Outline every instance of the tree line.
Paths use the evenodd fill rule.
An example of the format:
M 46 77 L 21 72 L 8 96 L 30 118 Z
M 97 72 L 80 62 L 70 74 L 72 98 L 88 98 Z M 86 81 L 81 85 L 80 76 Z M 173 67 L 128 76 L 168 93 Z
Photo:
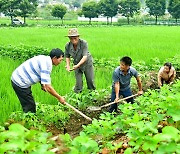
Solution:
M 91 19 L 99 16 L 100 15 L 106 17 L 107 17 L 107 21 L 108 23 L 108 18 L 111 18 L 111 24 L 112 22 L 112 18 L 118 14 L 118 13 L 126 17 L 127 19 L 128 24 L 129 24 L 129 20 L 131 16 L 132 18 L 135 14 L 140 13 L 141 5 L 140 0 L 100 0 L 98 3 L 94 1 L 90 1 L 83 3 L 82 8 L 82 9 L 79 15 L 83 15 L 88 18 L 89 18 L 89 23 L 91 23 Z M 157 18 L 161 16 L 165 15 L 166 7 L 166 1 L 164 0 L 146 0 L 145 3 L 146 7 L 144 8 L 145 10 L 146 8 L 150 15 L 155 16 L 156 20 L 156 25 L 157 23 Z M 169 0 L 169 4 L 167 8 L 172 17 L 176 19 L 176 23 L 180 16 L 180 0 Z
M 84 15 L 85 17 L 89 18 L 89 22 L 91 25 L 91 19 L 99 16 L 103 16 L 107 18 L 107 24 L 109 20 L 110 17 L 112 24 L 112 18 L 118 14 L 122 14 L 121 15 L 126 17 L 127 19 L 128 25 L 130 20 L 128 20 L 136 14 L 140 13 L 141 7 L 141 0 L 100 0 L 99 2 L 93 1 L 89 0 L 91 1 L 84 2 L 82 5 L 81 9 L 78 13 L 79 17 L 80 16 Z M 0 11 L 11 18 L 11 24 L 14 17 L 20 16 L 24 19 L 24 23 L 26 23 L 26 17 L 32 16 L 32 15 L 37 13 L 38 0 L 0 0 Z M 156 21 L 156 25 L 158 17 L 165 15 L 166 8 L 171 15 L 171 16 L 176 19 L 176 23 L 180 16 L 180 0 L 169 0 L 168 7 L 166 7 L 166 1 L 164 0 L 146 0 L 144 9 L 151 15 L 155 17 Z M 63 18 L 67 11 L 67 8 L 63 4 L 59 5 L 59 4 L 51 7 L 51 16 L 59 18 L 62 20 L 62 24 L 63 22 Z
M 26 17 L 27 17 L 33 14 L 34 13 L 36 13 L 38 4 L 37 0 L 0 0 L 0 12 L 4 13 L 5 15 L 10 17 L 11 19 L 11 24 L 13 24 L 13 18 L 18 16 L 22 16 L 20 17 L 24 18 L 24 23 L 26 23 Z

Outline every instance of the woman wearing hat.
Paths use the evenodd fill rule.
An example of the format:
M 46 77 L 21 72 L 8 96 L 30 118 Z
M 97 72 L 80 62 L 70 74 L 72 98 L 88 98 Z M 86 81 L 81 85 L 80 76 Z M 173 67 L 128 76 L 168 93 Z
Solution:
M 67 71 L 71 72 L 70 65 L 70 57 L 74 58 L 73 59 L 73 65 L 74 63 L 73 69 L 75 72 L 76 84 L 74 88 L 74 91 L 77 93 L 81 92 L 83 87 L 83 73 L 85 76 L 87 84 L 87 88 L 93 90 L 95 89 L 94 78 L 93 57 L 92 59 L 92 57 L 88 50 L 88 46 L 86 41 L 79 38 L 80 35 L 79 34 L 77 28 L 73 28 L 69 30 L 68 35 L 70 42 L 67 43 L 65 47 L 66 66 Z

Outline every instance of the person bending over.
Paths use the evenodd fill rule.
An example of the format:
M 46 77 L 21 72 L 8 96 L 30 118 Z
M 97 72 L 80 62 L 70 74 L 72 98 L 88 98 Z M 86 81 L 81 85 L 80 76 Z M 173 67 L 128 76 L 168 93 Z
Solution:
M 174 68 L 171 63 L 167 62 L 168 63 L 165 63 L 163 67 L 161 67 L 158 73 L 158 85 L 159 87 L 163 86 L 164 83 L 168 84 L 172 84 L 176 76 L 176 72 Z
M 136 78 L 138 87 L 139 89 L 138 93 L 139 95 L 143 94 L 142 85 L 141 80 L 138 74 L 138 73 L 135 68 L 131 67 L 132 61 L 133 60 L 129 57 L 127 56 L 120 58 L 120 66 L 119 66 L 114 70 L 112 78 L 113 79 L 112 88 L 111 98 L 111 102 L 117 102 L 119 99 L 120 95 L 124 96 L 122 97 L 127 97 L 132 95 L 130 84 L 131 78 L 134 76 Z M 110 105 L 109 111 L 110 113 L 114 111 L 117 112 L 117 103 Z M 133 103 L 134 101 L 134 99 L 132 98 L 130 98 L 125 101 Z
M 12 74 L 11 79 L 12 86 L 21 104 L 22 108 L 25 113 L 30 112 L 35 113 L 36 111 L 36 105 L 33 96 L 32 97 L 31 85 L 35 84 L 40 82 L 42 90 L 43 90 L 48 92 L 55 97 L 63 104 L 65 103 L 65 99 L 57 93 L 53 87 L 51 85 L 51 80 L 50 75 L 52 70 L 52 66 L 54 65 L 56 66 L 60 64 L 63 59 L 64 55 L 64 54 L 61 49 L 56 48 L 58 49 L 52 49 L 49 55 L 50 56 L 40 55 L 39 55 L 29 59 L 16 68 Z

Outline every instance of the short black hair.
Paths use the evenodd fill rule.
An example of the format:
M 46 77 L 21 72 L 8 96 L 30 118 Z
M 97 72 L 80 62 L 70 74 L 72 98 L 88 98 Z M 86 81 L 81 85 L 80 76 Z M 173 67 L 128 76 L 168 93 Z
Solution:
M 64 57 L 64 54 L 62 50 L 58 48 L 54 48 L 56 49 L 52 49 L 49 55 L 51 58 L 52 59 L 54 57 L 60 58 L 61 56 Z
M 172 64 L 171 63 L 167 62 L 163 65 L 169 67 L 170 70 L 172 66 Z
M 132 62 L 132 59 L 130 57 L 126 56 L 125 56 L 121 58 L 120 61 L 121 62 L 125 63 L 125 65 L 127 65 L 131 66 Z

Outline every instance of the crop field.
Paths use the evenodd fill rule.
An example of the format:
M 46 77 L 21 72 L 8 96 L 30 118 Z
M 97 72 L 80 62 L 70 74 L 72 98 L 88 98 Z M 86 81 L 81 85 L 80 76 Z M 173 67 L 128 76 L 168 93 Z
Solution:
M 46 134 L 42 144 L 41 139 L 41 131 L 45 131 L 44 125 L 49 126 L 54 125 L 59 129 L 65 128 L 68 123 L 72 129 L 75 124 L 86 124 L 78 136 L 72 139 L 72 134 L 66 134 L 59 137 L 64 141 L 63 147 L 59 147 L 62 151 L 67 148 L 70 149 L 70 153 L 96 153 L 104 151 L 109 151 L 109 153 L 114 153 L 121 149 L 129 154 L 134 152 L 137 153 L 141 152 L 148 153 L 159 152 L 163 153 L 166 149 L 170 153 L 178 153 L 180 138 L 174 136 L 180 136 L 179 126 L 180 116 L 177 109 L 180 109 L 178 102 L 180 97 L 178 92 L 180 89 L 180 84 L 179 79 L 173 86 L 166 86 L 160 90 L 149 90 L 147 83 L 150 78 L 148 73 L 152 71 L 157 74 L 159 68 L 169 59 L 179 72 L 180 66 L 179 60 L 180 56 L 180 27 L 176 26 L 171 27 L 167 26 L 122 26 L 118 27 L 114 26 L 81 26 L 78 28 L 81 38 L 87 41 L 90 52 L 94 58 L 96 91 L 91 92 L 86 90 L 86 83 L 84 80 L 84 92 L 76 95 L 73 91 L 73 87 L 75 83 L 74 73 L 65 71 L 65 59 L 61 64 L 54 68 L 51 75 L 53 87 L 62 95 L 66 96 L 67 102 L 94 118 L 91 124 L 84 122 L 85 120 L 81 118 L 73 120 L 74 116 L 78 116 L 70 109 L 62 105 L 57 105 L 58 101 L 47 93 L 43 92 L 38 84 L 32 86 L 32 92 L 35 99 L 38 104 L 38 110 L 36 116 L 30 114 L 22 115 L 19 101 L 12 88 L 10 80 L 11 75 L 14 69 L 22 63 L 29 55 L 33 55 L 36 49 L 49 52 L 53 48 L 59 48 L 64 51 L 65 44 L 70 40 L 66 37 L 69 27 L 52 27 L 6 27 L 0 28 L 0 75 L 1 79 L 0 84 L 0 125 L 4 126 L 4 121 L 9 126 L 9 119 L 13 119 L 13 123 L 17 122 L 23 125 L 15 124 L 10 126 L 12 128 L 5 133 L 4 127 L 0 127 L 0 135 L 4 136 L 0 140 L 0 153 L 12 151 L 10 147 L 5 147 L 8 134 L 19 129 L 25 132 L 23 134 L 18 134 L 19 132 L 13 132 L 25 137 L 29 142 L 30 138 L 33 140 L 34 136 L 28 138 L 25 129 L 27 127 L 30 134 L 37 134 L 37 152 L 44 153 L 55 147 L 56 141 L 53 145 L 49 140 L 52 134 Z M 87 113 L 86 108 L 91 105 L 99 106 L 108 103 L 111 91 L 112 77 L 113 70 L 119 65 L 119 59 L 126 55 L 131 57 L 133 61 L 133 65 L 138 71 L 142 77 L 145 94 L 137 99 L 136 104 L 121 104 L 119 107 L 121 114 L 117 116 L 104 111 L 101 113 Z M 15 152 L 33 152 L 33 148 L 26 146 L 27 149 L 23 149 L 23 145 L 18 144 Z M 119 134 L 123 134 L 122 139 L 117 143 L 111 141 L 116 141 Z M 137 88 L 134 78 L 132 84 L 135 93 Z M 32 127 L 39 130 L 33 133 Z M 167 142 L 163 141 L 163 137 L 167 137 Z M 47 145 L 43 152 L 41 147 Z M 12 116 L 12 111 L 16 114 Z M 22 53 L 17 52 L 22 50 Z M 11 141 L 14 143 L 15 139 Z
M 87 40 L 89 45 L 89 49 L 92 54 L 94 58 L 117 58 L 122 56 L 127 55 L 132 57 L 134 61 L 140 60 L 144 60 L 148 62 L 152 58 L 157 57 L 163 60 L 168 57 L 171 57 L 178 53 L 180 48 L 179 40 L 180 32 L 180 27 L 176 27 L 160 26 L 161 27 L 153 26 L 139 26 L 135 27 L 131 26 L 113 27 L 104 27 L 99 26 L 97 27 L 79 27 L 79 33 L 81 34 L 81 38 Z M 45 47 L 49 49 L 58 47 L 63 49 L 68 39 L 66 36 L 67 34 L 68 28 L 63 27 L 47 28 L 37 27 L 33 28 L 29 27 L 22 27 L 18 28 L 1 28 L 0 43 L 2 45 L 17 45 L 21 44 L 39 46 Z

